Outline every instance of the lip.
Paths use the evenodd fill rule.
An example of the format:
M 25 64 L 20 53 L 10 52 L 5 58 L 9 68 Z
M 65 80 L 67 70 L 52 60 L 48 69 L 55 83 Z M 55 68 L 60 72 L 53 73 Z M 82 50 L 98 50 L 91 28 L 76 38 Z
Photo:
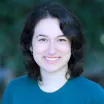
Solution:
M 45 62 L 50 63 L 48 64 L 53 64 L 57 63 L 60 59 L 60 57 L 46 57 L 49 58 L 59 58 L 56 60 L 47 60 L 45 56 L 44 58 Z

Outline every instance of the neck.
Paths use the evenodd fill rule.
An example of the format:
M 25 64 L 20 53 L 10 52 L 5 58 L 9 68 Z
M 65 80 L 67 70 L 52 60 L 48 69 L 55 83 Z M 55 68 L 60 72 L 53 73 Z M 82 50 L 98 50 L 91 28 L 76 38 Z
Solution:
M 67 80 L 66 76 L 67 70 L 68 72 L 68 67 L 67 66 L 57 71 L 53 72 L 46 72 L 45 70 L 41 69 L 40 72 L 41 70 L 42 84 L 40 84 L 41 86 L 39 87 L 43 87 L 43 89 L 51 90 L 49 89 L 53 90 L 51 89 L 55 90 L 59 88 L 65 84 Z

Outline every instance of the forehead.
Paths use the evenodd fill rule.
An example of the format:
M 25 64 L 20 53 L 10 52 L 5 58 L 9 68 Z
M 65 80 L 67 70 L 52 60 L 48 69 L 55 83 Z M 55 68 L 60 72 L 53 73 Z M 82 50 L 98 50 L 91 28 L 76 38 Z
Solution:
M 60 30 L 59 21 L 57 18 L 53 18 L 49 17 L 50 18 L 46 18 L 39 21 L 36 26 L 34 30 L 34 35 L 37 36 L 41 34 L 51 37 L 49 36 L 53 37 L 56 37 L 60 35 L 63 35 L 63 33 L 61 29 Z

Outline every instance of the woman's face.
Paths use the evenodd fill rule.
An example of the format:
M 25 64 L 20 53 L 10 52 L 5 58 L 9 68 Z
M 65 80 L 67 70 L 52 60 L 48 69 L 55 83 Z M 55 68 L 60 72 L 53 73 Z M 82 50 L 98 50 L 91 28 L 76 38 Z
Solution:
M 68 62 L 70 58 L 71 54 L 71 44 L 70 42 L 65 36 L 61 30 L 59 26 L 59 22 L 58 19 L 49 17 L 48 16 L 47 18 L 40 20 L 37 24 L 34 30 L 34 33 L 32 41 L 33 55 L 35 62 L 40 66 L 40 70 L 43 70 L 49 72 L 53 72 L 61 70 L 61 69 L 66 67 L 68 66 Z

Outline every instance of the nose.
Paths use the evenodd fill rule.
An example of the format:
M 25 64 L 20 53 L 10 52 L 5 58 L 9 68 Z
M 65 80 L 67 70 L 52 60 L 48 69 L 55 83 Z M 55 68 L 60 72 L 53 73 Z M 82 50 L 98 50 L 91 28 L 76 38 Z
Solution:
M 55 43 L 54 42 L 50 42 L 49 46 L 48 47 L 48 54 L 51 55 L 55 55 L 56 54 L 56 50 Z

